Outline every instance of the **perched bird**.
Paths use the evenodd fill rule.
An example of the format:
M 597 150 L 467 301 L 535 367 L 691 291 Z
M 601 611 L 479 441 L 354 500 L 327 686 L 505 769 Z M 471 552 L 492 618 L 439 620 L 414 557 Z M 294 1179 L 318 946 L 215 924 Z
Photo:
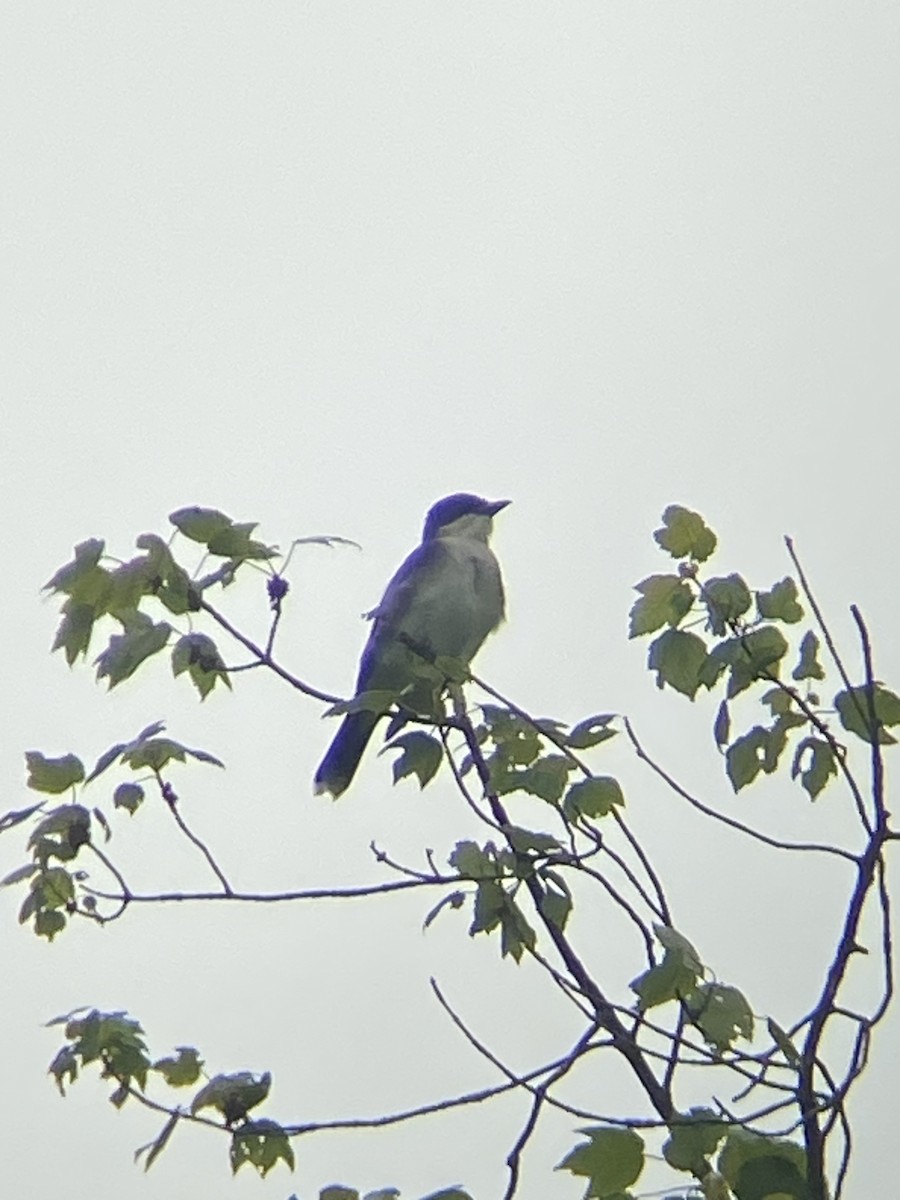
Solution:
M 458 659 L 468 665 L 486 638 L 504 618 L 504 594 L 499 565 L 488 544 L 493 518 L 509 501 L 488 501 L 472 494 L 458 493 L 436 502 L 426 516 L 421 544 L 406 558 L 389 583 L 380 604 L 368 615 L 374 622 L 359 667 L 355 696 L 376 692 L 390 693 L 383 706 L 349 713 L 344 718 L 315 775 L 314 791 L 338 797 L 348 788 L 375 727 L 393 701 L 409 711 L 423 715 L 434 715 L 437 689 L 424 678 L 423 665 L 440 657 Z

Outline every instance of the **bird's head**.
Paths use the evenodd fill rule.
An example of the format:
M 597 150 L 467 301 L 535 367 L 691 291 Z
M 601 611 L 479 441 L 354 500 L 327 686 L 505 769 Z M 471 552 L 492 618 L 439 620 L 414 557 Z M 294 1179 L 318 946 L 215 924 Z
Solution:
M 427 514 L 423 534 L 423 542 L 439 537 L 454 536 L 478 538 L 487 541 L 492 529 L 492 517 L 509 504 L 509 500 L 489 501 L 470 493 L 456 493 L 440 500 L 433 505 Z

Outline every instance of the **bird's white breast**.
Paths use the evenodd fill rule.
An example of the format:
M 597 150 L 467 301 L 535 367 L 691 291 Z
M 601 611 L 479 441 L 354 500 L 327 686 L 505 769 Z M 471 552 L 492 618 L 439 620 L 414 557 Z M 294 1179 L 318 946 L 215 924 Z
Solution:
M 436 570 L 429 574 L 402 624 L 402 631 L 415 641 L 429 645 L 435 654 L 457 657 L 469 662 L 487 636 L 503 619 L 503 591 L 499 568 L 495 557 L 485 542 L 476 538 L 440 537 L 441 558 Z

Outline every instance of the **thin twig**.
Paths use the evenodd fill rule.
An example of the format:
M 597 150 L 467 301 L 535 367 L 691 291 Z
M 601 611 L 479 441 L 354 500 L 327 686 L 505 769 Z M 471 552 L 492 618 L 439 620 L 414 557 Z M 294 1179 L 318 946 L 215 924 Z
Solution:
M 405 891 L 430 886 L 456 886 L 470 881 L 463 877 L 455 875 L 440 877 L 393 881 L 373 885 L 344 888 L 317 888 L 270 893 L 241 892 L 233 890 L 226 892 L 207 892 L 127 893 L 128 902 L 136 904 L 152 904 L 224 901 L 238 903 L 282 903 L 287 902 L 356 899 Z M 85 886 L 84 890 L 100 899 L 121 901 L 126 897 Z
M 840 847 L 815 843 L 795 843 L 773 838 L 705 804 L 685 789 L 648 754 L 639 740 L 629 720 L 626 716 L 624 720 L 625 727 L 638 758 L 646 763 L 656 775 L 664 781 L 670 789 L 680 796 L 693 807 L 705 815 L 775 849 L 797 851 L 822 853 L 840 857 L 856 865 L 858 861 L 857 857 L 850 852 Z
M 332 704 L 343 702 L 342 698 L 322 691 L 304 682 L 281 666 L 264 650 L 238 630 L 235 626 L 207 601 L 201 598 L 200 603 L 201 610 L 206 612 L 224 629 L 251 653 L 261 665 L 265 665 L 292 687 L 310 697 Z
M 552 1086 L 565 1076 L 587 1051 L 591 1040 L 597 1030 L 597 1025 L 593 1024 L 578 1040 L 558 1067 L 540 1084 L 534 1089 L 532 1105 L 527 1120 L 507 1157 L 507 1164 L 509 1171 L 509 1181 L 503 1200 L 513 1200 L 519 1177 L 521 1156 L 536 1126 L 540 1111 Z
M 159 769 L 154 769 L 154 774 L 157 780 L 163 798 L 178 827 L 188 840 L 203 854 L 211 869 L 221 883 L 225 894 L 230 895 L 233 890 L 225 875 L 207 846 L 189 827 L 182 816 L 178 807 L 178 798 L 170 784 L 164 780 Z
M 655 1110 L 664 1121 L 670 1120 L 675 1112 L 675 1107 L 670 1093 L 660 1083 L 633 1037 L 622 1023 L 614 1007 L 590 974 L 564 933 L 543 911 L 543 895 L 540 882 L 535 875 L 528 875 L 523 882 L 531 897 L 537 914 L 566 968 L 593 1009 L 594 1017 L 610 1035 L 616 1049 L 625 1059 Z M 511 825 L 503 805 L 492 788 L 489 770 L 471 722 L 467 718 L 462 724 L 469 751 L 476 766 L 485 796 L 496 821 L 503 827 Z
M 822 612 L 812 591 L 795 550 L 792 537 L 786 536 L 784 540 L 790 557 L 796 569 L 805 596 L 812 610 L 832 658 L 844 684 L 846 690 L 851 692 L 852 688 L 848 675 L 838 652 L 829 628 L 826 623 Z
M 592 770 L 579 755 L 575 754 L 567 744 L 564 737 L 547 728 L 530 714 L 494 688 L 478 676 L 470 675 L 472 682 L 530 725 L 537 732 L 557 748 L 589 779 L 593 776 Z M 662 884 L 643 849 L 630 830 L 622 814 L 613 809 L 613 816 L 627 839 L 645 871 L 657 897 L 660 917 L 667 923 L 672 923 Z
M 102 918 L 104 923 L 117 919 L 124 913 L 133 897 L 132 893 L 122 874 L 108 856 L 91 841 L 89 844 L 90 848 L 113 876 L 120 887 L 122 893 L 115 898 L 119 904 L 118 910 L 111 914 Z M 82 890 L 90 894 L 99 895 L 90 889 L 82 885 Z

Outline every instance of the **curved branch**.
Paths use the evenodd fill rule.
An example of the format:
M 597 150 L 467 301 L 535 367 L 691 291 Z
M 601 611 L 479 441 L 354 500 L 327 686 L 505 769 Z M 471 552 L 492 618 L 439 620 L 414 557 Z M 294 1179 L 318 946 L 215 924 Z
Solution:
M 200 598 L 200 609 L 208 614 L 218 624 L 246 649 L 252 654 L 259 664 L 269 668 L 284 681 L 297 690 L 311 697 L 331 704 L 340 703 L 342 698 L 322 691 L 306 683 L 290 673 L 273 659 L 269 650 L 264 650 L 238 630 L 235 626 L 207 601 Z
M 736 819 L 728 816 L 705 804 L 690 793 L 659 765 L 647 752 L 639 740 L 627 716 L 624 720 L 625 727 L 638 758 L 647 764 L 655 774 L 665 782 L 670 789 L 701 813 L 749 837 L 773 848 L 782 850 L 812 852 L 827 854 L 842 858 L 856 865 L 859 861 L 856 856 L 840 847 L 816 843 L 801 843 L 787 842 L 766 835 Z

